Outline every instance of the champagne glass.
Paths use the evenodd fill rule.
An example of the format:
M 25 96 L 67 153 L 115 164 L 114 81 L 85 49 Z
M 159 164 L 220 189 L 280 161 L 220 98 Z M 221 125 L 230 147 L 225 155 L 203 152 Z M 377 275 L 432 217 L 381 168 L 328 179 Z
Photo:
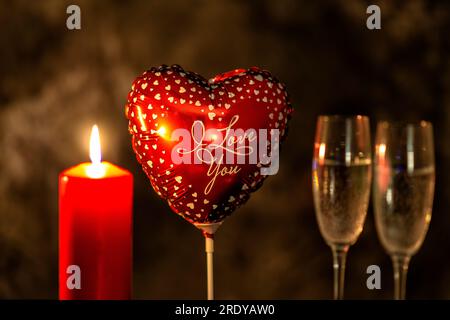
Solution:
M 350 117 L 340 116 L 319 116 L 317 124 L 312 169 L 312 182 L 316 216 L 321 233 L 327 244 L 331 247 L 333 255 L 334 283 L 334 299 L 343 299 L 346 256 L 350 245 L 355 243 L 363 229 L 363 225 L 366 217 L 372 176 L 371 159 L 370 127 L 368 117 L 359 115 Z
M 422 121 L 416 124 L 408 124 L 380 122 L 377 127 L 376 139 L 373 196 L 377 233 L 384 248 L 392 258 L 394 270 L 395 294 L 395 300 L 405 299 L 407 270 L 411 256 L 417 252 L 423 243 L 431 218 L 434 191 L 435 175 L 433 137 L 433 131 L 431 123 Z

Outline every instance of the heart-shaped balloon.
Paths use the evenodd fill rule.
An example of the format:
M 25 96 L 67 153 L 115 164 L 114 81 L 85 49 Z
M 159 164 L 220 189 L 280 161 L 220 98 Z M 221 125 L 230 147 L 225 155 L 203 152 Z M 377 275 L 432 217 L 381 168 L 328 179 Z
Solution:
M 145 72 L 133 82 L 126 107 L 126 115 L 129 120 L 129 131 L 132 135 L 132 144 L 138 160 L 149 178 L 152 186 L 159 196 L 166 199 L 172 210 L 193 224 L 217 224 L 248 200 L 251 193 L 259 188 L 267 175 L 276 172 L 278 163 L 274 156 L 278 154 L 278 146 L 285 136 L 288 121 L 292 110 L 285 87 L 268 72 L 255 67 L 248 69 L 238 69 L 219 75 L 208 81 L 197 74 L 185 71 L 178 64 L 170 67 L 164 65 Z

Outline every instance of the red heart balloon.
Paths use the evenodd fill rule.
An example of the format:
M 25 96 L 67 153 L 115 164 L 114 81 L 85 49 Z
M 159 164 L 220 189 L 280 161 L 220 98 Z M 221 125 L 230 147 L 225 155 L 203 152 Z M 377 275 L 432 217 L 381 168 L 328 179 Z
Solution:
M 164 65 L 145 72 L 133 82 L 126 107 L 126 115 L 129 120 L 129 131 L 132 135 L 132 144 L 138 160 L 149 178 L 153 188 L 162 198 L 166 199 L 172 210 L 193 224 L 207 224 L 218 223 L 249 199 L 249 194 L 259 188 L 267 175 L 261 174 L 261 169 L 270 165 L 257 152 L 272 150 L 277 151 L 277 145 L 285 137 L 287 124 L 292 110 L 285 87 L 269 73 L 255 67 L 248 69 L 238 69 L 219 75 L 208 81 L 197 74 L 185 71 L 178 64 L 170 67 Z M 247 161 L 237 162 L 238 155 L 248 157 Z M 238 140 L 236 130 L 240 129 L 242 139 Z M 267 133 L 265 146 L 263 132 Z M 257 139 L 262 145 L 256 146 Z M 180 163 L 181 158 L 186 161 Z

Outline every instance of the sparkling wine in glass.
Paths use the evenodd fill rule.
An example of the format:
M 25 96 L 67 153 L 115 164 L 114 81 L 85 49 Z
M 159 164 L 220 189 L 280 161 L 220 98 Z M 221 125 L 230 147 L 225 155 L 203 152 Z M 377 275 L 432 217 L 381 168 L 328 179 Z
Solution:
M 363 228 L 368 206 L 372 174 L 371 159 L 370 127 L 368 117 L 358 115 L 349 117 L 341 116 L 319 116 L 317 124 L 312 169 L 312 182 L 316 216 L 321 233 L 327 244 L 331 247 L 333 255 L 334 283 L 334 299 L 343 299 L 345 268 L 346 257 L 349 247 L 356 242 Z
M 420 248 L 426 235 L 431 218 L 434 191 L 435 175 L 433 139 L 433 132 L 432 125 L 428 122 L 423 121 L 417 124 L 407 124 L 383 122 L 378 124 L 376 138 L 373 196 L 377 233 L 383 246 L 392 259 L 394 268 L 395 299 L 405 299 L 406 285 L 406 276 L 410 259 Z

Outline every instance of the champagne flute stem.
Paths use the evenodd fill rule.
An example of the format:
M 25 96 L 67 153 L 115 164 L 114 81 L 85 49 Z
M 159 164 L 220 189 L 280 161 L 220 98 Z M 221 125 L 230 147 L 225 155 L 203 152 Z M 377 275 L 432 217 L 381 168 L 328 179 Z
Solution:
M 403 255 L 393 255 L 392 257 L 394 272 L 394 278 L 395 292 L 394 296 L 395 300 L 405 300 L 406 292 L 406 282 L 407 274 L 410 258 L 409 256 Z
M 213 265 L 214 241 L 213 234 L 205 234 L 205 247 L 207 267 L 207 299 L 210 300 L 214 300 L 214 286 Z
M 334 300 L 342 300 L 344 297 L 344 284 L 345 274 L 346 258 L 349 247 L 348 245 L 332 245 L 333 259 L 334 281 Z

